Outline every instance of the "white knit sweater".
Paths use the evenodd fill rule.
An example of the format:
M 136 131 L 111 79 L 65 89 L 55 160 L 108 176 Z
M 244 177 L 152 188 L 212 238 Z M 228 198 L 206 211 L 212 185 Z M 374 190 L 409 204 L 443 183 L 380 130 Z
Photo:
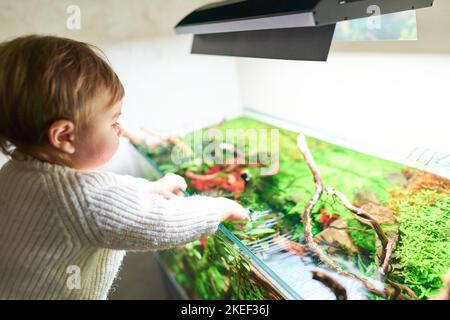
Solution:
M 106 299 L 109 291 L 117 274 L 126 251 L 142 251 L 166 249 L 187 243 L 216 231 L 220 219 L 216 203 L 209 197 L 195 196 L 187 198 L 178 197 L 167 201 L 163 197 L 147 192 L 150 182 L 144 179 L 99 172 L 82 173 L 66 167 L 58 166 L 32 159 L 24 161 L 11 160 L 0 169 L 0 299 Z

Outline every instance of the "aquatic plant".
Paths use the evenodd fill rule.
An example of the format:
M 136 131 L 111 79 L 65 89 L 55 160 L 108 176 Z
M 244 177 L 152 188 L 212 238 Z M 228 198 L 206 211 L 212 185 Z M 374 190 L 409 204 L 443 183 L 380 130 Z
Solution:
M 408 285 L 422 298 L 429 297 L 435 294 L 437 290 L 443 287 L 442 278 L 449 268 L 450 262 L 450 197 L 439 194 L 431 190 L 424 190 L 418 194 L 412 195 L 405 200 L 400 201 L 397 205 L 398 215 L 398 219 L 400 223 L 399 232 L 400 241 L 394 255 L 400 264 L 399 269 L 395 274 L 403 279 L 403 282 Z
M 205 299 L 209 300 L 222 299 L 282 299 L 282 295 L 269 284 L 265 279 L 241 254 L 237 246 L 228 240 L 221 233 L 216 234 L 216 235 L 198 240 L 176 250 L 167 250 L 160 254 L 168 265 L 172 275 L 180 285 L 190 299 Z

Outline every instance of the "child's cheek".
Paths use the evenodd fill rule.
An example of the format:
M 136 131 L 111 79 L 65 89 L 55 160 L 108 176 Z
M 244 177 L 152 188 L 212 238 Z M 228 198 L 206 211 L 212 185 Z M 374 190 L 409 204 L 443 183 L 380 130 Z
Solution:
M 119 139 L 116 135 L 112 136 L 110 135 L 103 143 L 98 149 L 99 150 L 101 154 L 99 156 L 104 163 L 106 164 L 114 155 L 117 151 L 119 147 Z
M 85 139 L 80 151 L 78 154 L 77 160 L 79 167 L 90 169 L 97 169 L 102 167 L 107 164 L 117 151 L 119 146 L 119 138 L 116 134 L 112 135 L 108 132 L 96 132 L 98 133 L 89 136 Z

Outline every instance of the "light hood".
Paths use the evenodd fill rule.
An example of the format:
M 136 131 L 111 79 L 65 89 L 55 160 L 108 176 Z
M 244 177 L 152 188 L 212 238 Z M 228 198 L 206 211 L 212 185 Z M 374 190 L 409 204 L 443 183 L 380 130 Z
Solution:
M 386 14 L 429 7 L 433 5 L 433 0 L 229 0 L 214 3 L 204 6 L 193 12 L 183 19 L 175 28 L 177 34 L 195 34 L 192 53 L 214 54 L 249 57 L 326 61 L 328 54 L 336 23 L 342 21 L 369 17 L 375 14 Z

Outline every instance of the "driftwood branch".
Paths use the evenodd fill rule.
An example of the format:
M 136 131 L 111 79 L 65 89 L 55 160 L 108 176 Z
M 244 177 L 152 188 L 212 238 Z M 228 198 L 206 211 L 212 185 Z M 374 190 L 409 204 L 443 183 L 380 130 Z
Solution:
M 342 202 L 346 208 L 357 215 L 358 221 L 365 223 L 373 227 L 382 245 L 381 264 L 381 268 L 384 276 L 387 276 L 389 269 L 390 258 L 391 258 L 397 238 L 396 234 L 389 239 L 388 239 L 386 235 L 377 221 L 366 211 L 351 204 L 345 196 L 345 195 L 340 192 L 336 191 L 331 188 L 327 189 L 332 195 L 336 195 Z M 397 290 L 408 292 L 406 293 L 411 297 L 417 300 L 418 298 L 412 289 L 404 285 L 399 284 L 391 280 L 387 279 L 387 283 L 393 287 Z M 397 293 L 396 296 L 404 300 L 406 297 Z
M 315 191 L 312 197 L 306 206 L 302 216 L 302 220 L 304 231 L 305 241 L 309 248 L 321 261 L 323 263 L 332 270 L 361 282 L 370 292 L 381 295 L 386 293 L 377 289 L 367 280 L 361 277 L 346 271 L 339 266 L 314 242 L 312 228 L 312 219 L 311 212 L 323 193 L 324 190 L 319 169 L 307 145 L 304 134 L 299 134 L 297 141 L 297 145 L 301 152 L 305 161 L 312 172 L 315 184 Z
M 387 279 L 386 281 L 395 288 L 406 291 L 410 297 L 411 296 L 413 299 L 418 300 L 420 299 L 418 297 L 413 290 L 408 287 L 404 285 L 399 284 L 391 280 Z
M 184 152 L 188 153 L 186 154 L 190 154 L 193 152 L 191 148 L 180 139 L 178 137 L 170 136 L 166 137 L 161 134 L 158 132 L 145 128 L 141 128 L 142 131 L 148 135 L 155 137 L 163 141 L 167 141 L 173 145 L 179 148 Z
M 384 261 L 386 257 L 386 252 L 387 246 L 389 241 L 386 235 L 382 229 L 380 224 L 366 211 L 362 209 L 355 206 L 348 201 L 347 197 L 342 193 L 333 189 L 334 188 L 328 188 L 327 190 L 330 194 L 335 196 L 339 198 L 339 199 L 347 209 L 355 214 L 359 217 L 368 221 L 375 231 L 380 241 L 382 246 L 382 250 L 381 261 Z
M 332 277 L 323 272 L 319 271 L 312 271 L 313 277 L 313 279 L 318 281 L 325 285 L 327 287 L 333 292 L 336 297 L 337 300 L 347 300 L 347 293 L 345 288 L 336 280 Z
M 396 235 L 395 235 L 390 238 L 386 247 L 384 260 L 382 264 L 382 268 L 384 275 L 387 275 L 389 267 L 390 258 L 391 258 L 397 237 Z
M 362 283 L 371 293 L 382 296 L 386 296 L 388 292 L 386 287 L 381 290 L 376 289 L 369 281 L 357 275 L 348 272 L 344 270 L 333 261 L 313 240 L 312 227 L 312 219 L 311 214 L 312 210 L 322 195 L 324 190 L 322 181 L 318 167 L 307 145 L 304 134 L 299 134 L 297 141 L 297 145 L 313 175 L 315 186 L 315 190 L 314 194 L 309 202 L 306 206 L 302 216 L 302 220 L 305 234 L 305 240 L 310 250 L 317 255 L 320 260 L 331 269 L 341 274 L 352 278 Z M 329 187 L 328 191 L 339 198 L 347 209 L 354 213 L 357 220 L 373 227 L 382 245 L 383 250 L 382 255 L 382 267 L 385 275 L 388 272 L 389 262 L 397 238 L 395 237 L 388 239 L 378 222 L 366 211 L 351 204 L 345 196 L 345 195 Z M 406 299 L 405 295 L 401 295 L 398 291 L 406 291 L 413 299 L 418 299 L 413 290 L 406 286 L 397 283 L 386 278 L 387 283 L 391 285 L 397 293 L 395 295 L 402 299 Z

